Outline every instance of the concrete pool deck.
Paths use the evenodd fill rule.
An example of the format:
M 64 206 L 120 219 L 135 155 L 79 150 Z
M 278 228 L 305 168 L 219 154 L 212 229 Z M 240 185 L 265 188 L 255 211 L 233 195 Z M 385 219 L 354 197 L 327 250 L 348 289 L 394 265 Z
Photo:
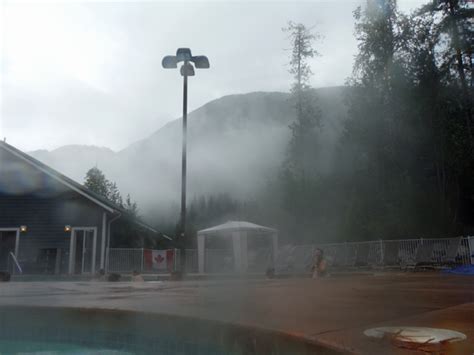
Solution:
M 419 326 L 450 329 L 462 332 L 467 336 L 467 340 L 451 344 L 443 353 L 456 354 L 474 354 L 474 277 L 420 272 L 416 273 L 376 273 L 369 275 L 340 276 L 317 280 L 303 278 L 262 280 L 205 280 L 173 282 L 169 281 L 137 283 L 125 282 L 114 283 L 100 282 L 13 282 L 0 284 L 0 306 L 15 305 L 100 308 L 150 312 L 208 319 L 279 331 L 352 353 L 371 354 L 418 354 L 423 353 L 393 345 L 387 340 L 373 340 L 362 335 L 365 329 L 381 326 Z

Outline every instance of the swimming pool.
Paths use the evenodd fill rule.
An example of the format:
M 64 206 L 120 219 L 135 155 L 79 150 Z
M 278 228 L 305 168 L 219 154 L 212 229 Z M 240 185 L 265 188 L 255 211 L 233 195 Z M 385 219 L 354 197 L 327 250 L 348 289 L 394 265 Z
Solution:
M 0 340 L 0 354 L 39 354 L 43 355 L 48 354 L 52 355 L 55 354 L 65 354 L 76 355 L 80 354 L 85 355 L 91 354 L 112 355 L 129 355 L 134 353 L 123 351 L 110 349 L 104 348 L 106 347 L 91 348 L 74 344 L 66 343 L 59 343 L 43 341 L 26 341 Z
M 199 319 L 126 311 L 71 308 L 43 307 L 20 307 L 0 307 L 0 354 L 117 354 L 158 354 L 179 355 L 197 354 L 201 355 L 234 354 L 273 354 L 277 355 L 310 354 L 336 354 L 336 352 L 306 341 L 278 333 Z

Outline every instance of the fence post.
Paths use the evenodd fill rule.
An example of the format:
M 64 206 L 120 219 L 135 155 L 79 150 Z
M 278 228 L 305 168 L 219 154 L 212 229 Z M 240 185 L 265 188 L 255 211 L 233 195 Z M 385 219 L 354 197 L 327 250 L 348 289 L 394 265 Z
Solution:
M 106 253 L 106 259 L 105 268 L 105 272 L 108 273 L 109 267 L 109 252 L 110 248 L 108 247 L 107 246 Z
M 347 240 L 345 243 L 344 241 L 344 248 L 345 252 L 344 253 L 345 258 L 344 259 L 344 263 L 343 265 L 347 266 L 349 262 L 348 257 L 349 259 L 348 246 Z
M 468 247 L 470 259 L 470 264 L 473 265 L 474 265 L 474 237 L 472 236 L 468 236 Z
M 174 251 L 174 256 L 175 254 L 174 260 L 173 271 L 175 272 L 177 270 L 176 265 L 181 265 L 180 261 L 178 264 L 178 258 L 180 258 L 181 257 L 180 252 L 180 250 L 175 248 Z
M 380 265 L 383 265 L 384 263 L 384 244 L 382 239 L 380 239 Z

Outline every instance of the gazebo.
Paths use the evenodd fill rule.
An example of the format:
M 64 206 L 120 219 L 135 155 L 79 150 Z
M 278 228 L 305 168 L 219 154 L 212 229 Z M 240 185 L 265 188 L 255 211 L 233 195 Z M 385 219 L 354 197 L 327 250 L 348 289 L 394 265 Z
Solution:
M 231 240 L 233 260 L 233 270 L 237 272 L 245 272 L 248 270 L 249 262 L 248 254 L 249 250 L 248 246 L 250 238 L 263 237 L 267 243 L 266 247 L 271 251 L 271 256 L 273 263 L 276 259 L 278 244 L 278 230 L 244 221 L 230 221 L 223 224 L 202 230 L 198 231 L 197 235 L 198 249 L 198 257 L 199 273 L 205 273 L 206 247 L 206 239 L 214 238 L 223 239 L 227 239 Z

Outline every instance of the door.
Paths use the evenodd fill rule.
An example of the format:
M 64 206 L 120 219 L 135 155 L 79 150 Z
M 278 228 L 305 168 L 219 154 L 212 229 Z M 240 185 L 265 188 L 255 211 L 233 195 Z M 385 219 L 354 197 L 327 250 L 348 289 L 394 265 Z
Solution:
M 74 231 L 74 250 L 72 254 L 74 255 L 74 268 L 73 273 L 76 274 L 82 274 L 83 267 L 84 251 L 83 247 L 84 241 L 84 230 L 78 230 Z
M 71 235 L 70 253 L 69 274 L 87 274 L 93 273 L 95 269 L 96 247 L 96 242 L 97 230 L 94 226 L 90 228 L 86 227 L 79 228 L 72 228 Z
M 17 242 L 18 233 L 16 229 L 10 230 L 0 230 L 0 271 L 10 271 L 9 262 L 11 262 L 10 253 L 15 253 L 16 246 Z
M 82 257 L 83 258 L 82 265 L 82 273 L 92 273 L 94 269 L 95 263 L 94 264 L 95 258 L 95 242 L 94 244 L 95 236 L 93 230 L 84 230 L 83 233 L 83 244 L 82 248 L 83 252 Z

